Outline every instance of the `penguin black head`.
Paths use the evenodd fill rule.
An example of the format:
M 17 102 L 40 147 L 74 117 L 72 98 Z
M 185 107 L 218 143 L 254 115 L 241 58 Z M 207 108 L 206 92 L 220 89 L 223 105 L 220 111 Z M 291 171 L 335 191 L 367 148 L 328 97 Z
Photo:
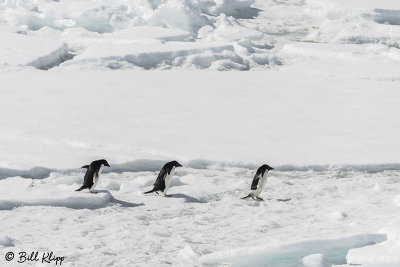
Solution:
M 182 165 L 176 161 L 172 161 L 167 164 L 169 164 L 174 167 L 182 167 Z
M 265 171 L 266 172 L 268 173 L 268 171 L 273 169 L 273 168 L 266 164 L 263 165 L 258 168 L 255 176 L 258 177 L 259 175 L 264 176 Z
M 270 166 L 266 164 L 262 165 L 261 165 L 259 169 L 258 167 L 257 174 L 261 174 L 264 175 L 264 172 L 269 172 L 267 171 L 275 169 Z
M 110 166 L 106 160 L 105 159 L 102 159 L 94 161 L 90 164 L 90 167 L 95 168 L 100 168 L 101 164 L 102 165 L 109 167 L 110 167 Z M 83 168 L 88 168 L 89 166 L 87 165 L 83 166 L 81 167 Z
M 266 164 L 265 164 L 263 165 L 258 169 L 265 171 L 266 170 L 267 171 L 275 169 Z
M 109 163 L 104 159 L 99 160 L 98 161 L 97 160 L 98 164 L 103 164 L 105 166 L 110 167 Z

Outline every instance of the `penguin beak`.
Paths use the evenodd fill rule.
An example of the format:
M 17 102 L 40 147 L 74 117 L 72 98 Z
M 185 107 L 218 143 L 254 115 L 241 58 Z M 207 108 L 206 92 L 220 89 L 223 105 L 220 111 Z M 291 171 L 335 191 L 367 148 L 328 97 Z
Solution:
M 104 165 L 109 167 L 111 166 L 107 163 Z
M 178 163 L 177 166 L 178 167 L 182 167 L 182 165 Z

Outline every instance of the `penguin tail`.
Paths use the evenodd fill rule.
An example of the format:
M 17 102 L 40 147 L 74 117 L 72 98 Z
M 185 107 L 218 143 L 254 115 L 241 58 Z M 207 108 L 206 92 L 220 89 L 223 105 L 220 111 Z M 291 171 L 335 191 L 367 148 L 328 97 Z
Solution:
M 87 188 L 88 187 L 83 186 L 82 187 L 74 191 L 80 191 Z
M 154 187 L 152 190 L 142 193 L 145 194 L 151 193 L 157 191 Z

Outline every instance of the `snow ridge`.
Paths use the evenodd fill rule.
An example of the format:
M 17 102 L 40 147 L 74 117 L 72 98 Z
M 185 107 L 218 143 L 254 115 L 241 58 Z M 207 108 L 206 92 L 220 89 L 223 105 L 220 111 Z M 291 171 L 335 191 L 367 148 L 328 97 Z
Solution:
M 345 165 L 307 165 L 303 166 L 291 165 L 284 165 L 274 166 L 275 171 L 284 172 L 310 172 L 308 171 L 319 172 L 333 171 L 340 172 L 348 172 L 377 173 L 391 171 L 400 171 L 400 164 L 387 164 Z M 0 168 L 0 179 L 19 176 L 23 178 L 43 179 L 49 177 L 51 173 L 56 173 L 66 175 L 70 175 L 76 172 L 82 172 L 84 171 L 78 168 L 74 169 L 63 169 L 39 167 L 34 167 L 28 170 L 23 170 L 4 168 Z M 142 159 L 119 164 L 114 164 L 109 168 L 105 169 L 102 173 L 142 172 L 154 172 L 159 171 L 162 166 L 169 161 L 163 160 L 155 160 Z M 183 164 L 187 167 L 195 169 L 204 170 L 210 169 L 213 170 L 222 170 L 230 168 L 253 170 L 257 169 L 259 166 L 254 164 L 235 162 L 219 162 L 207 160 L 193 160 Z

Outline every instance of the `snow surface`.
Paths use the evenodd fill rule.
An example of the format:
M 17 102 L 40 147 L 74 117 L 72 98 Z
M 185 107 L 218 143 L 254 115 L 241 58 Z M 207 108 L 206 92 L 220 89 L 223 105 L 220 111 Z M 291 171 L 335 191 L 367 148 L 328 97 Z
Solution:
M 398 262 L 398 220 L 396 214 L 400 208 L 392 200 L 400 194 L 399 171 L 386 171 L 374 173 L 355 171 L 271 171 L 268 184 L 261 196 L 265 198 L 265 202 L 239 199 L 247 193 L 256 170 L 244 168 L 198 169 L 184 167 L 177 169 L 169 191 L 171 198 L 142 194 L 153 185 L 158 172 L 130 172 L 101 174 L 96 194 L 72 191 L 82 185 L 83 171 L 67 175 L 54 171 L 48 178 L 36 180 L 15 177 L 1 180 L 0 184 L 3 189 L 0 216 L 4 229 L 14 245 L 10 250 L 33 249 L 49 250 L 66 257 L 65 264 L 69 266 L 81 266 L 87 263 L 103 266 L 142 265 L 148 266 L 185 265 L 208 265 L 259 266 L 268 263 L 272 266 L 301 266 L 301 262 L 310 266 L 318 260 L 326 265 L 347 263 L 358 264 L 374 263 L 378 266 L 395 266 Z M 17 207 L 4 209 L 3 195 Z M 0 248 L 0 253 L 5 254 L 10 248 Z M 380 194 L 376 192 L 377 183 L 382 190 Z M 345 218 L 338 218 L 337 213 L 346 214 Z
M 0 100 L 0 106 L 6 110 L 8 116 L 0 116 L 0 124 L 8 126 L 1 129 L 0 142 L 3 152 L 0 156 L 0 167 L 21 170 L 38 166 L 63 169 L 79 167 L 96 159 L 105 157 L 111 162 L 120 164 L 140 159 L 168 160 L 175 159 L 185 162 L 199 159 L 220 162 L 244 162 L 256 167 L 265 162 L 274 167 L 287 164 L 304 165 L 382 164 L 396 162 L 400 151 L 398 118 L 393 114 L 400 114 L 400 107 L 396 99 L 400 98 L 398 82 L 317 78 L 309 79 L 300 75 L 275 72 L 132 72 L 128 71 L 110 72 L 83 72 L 52 71 L 51 75 L 41 71 L 5 72 L 0 80 L 3 96 Z M 22 74 L 26 79 L 19 79 Z
M 392 0 L 157 0 L 0 0 L 0 217 L 2 224 L 0 239 L 0 266 L 16 266 L 16 262 L 5 262 L 4 255 L 10 251 L 52 251 L 65 258 L 63 266 L 351 266 L 400 266 L 400 216 L 400 153 L 399 94 L 400 2 Z M 170 198 L 141 194 L 152 186 L 160 168 L 166 161 L 174 159 L 182 163 L 171 182 Z M 73 191 L 81 186 L 84 173 L 79 167 L 99 158 L 106 158 L 111 165 L 101 176 L 96 194 Z M 275 168 L 261 196 L 266 202 L 240 200 L 248 192 L 255 169 L 265 162 Z

